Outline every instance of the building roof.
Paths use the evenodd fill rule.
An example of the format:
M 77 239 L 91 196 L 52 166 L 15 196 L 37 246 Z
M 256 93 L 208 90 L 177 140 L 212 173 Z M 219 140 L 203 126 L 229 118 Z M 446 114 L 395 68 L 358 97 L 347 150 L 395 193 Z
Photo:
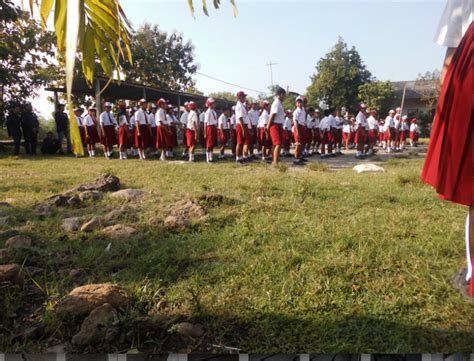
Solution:
M 188 101 L 195 101 L 199 107 L 204 105 L 208 97 L 189 93 L 172 91 L 167 89 L 163 89 L 158 87 L 145 86 L 141 84 L 127 81 L 122 81 L 112 80 L 110 84 L 105 89 L 101 94 L 101 98 L 105 100 L 115 100 L 119 99 L 126 100 L 137 100 L 144 98 L 150 101 L 155 101 L 161 98 L 168 100 L 174 105 L 181 105 Z M 73 83 L 72 94 L 87 95 L 95 97 L 95 89 L 89 87 L 83 79 L 76 79 Z M 234 103 L 224 99 L 216 99 L 216 104 L 218 108 L 227 108 L 232 106 Z M 96 77 L 96 81 L 99 85 L 101 90 L 107 84 L 108 79 L 104 77 Z M 66 93 L 65 87 L 56 87 L 52 86 L 45 89 L 48 91 Z
M 391 84 L 395 89 L 396 95 L 401 97 L 403 94 L 403 90 L 406 85 L 406 93 L 405 95 L 406 99 L 420 99 L 422 96 L 419 92 L 415 90 L 415 80 L 411 80 L 409 81 L 394 81 L 390 82 Z

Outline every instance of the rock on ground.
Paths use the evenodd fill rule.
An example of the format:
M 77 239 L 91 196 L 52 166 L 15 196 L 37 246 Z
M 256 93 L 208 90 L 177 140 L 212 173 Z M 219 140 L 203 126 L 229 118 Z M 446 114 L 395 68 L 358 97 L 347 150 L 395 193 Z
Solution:
M 61 227 L 63 231 L 68 233 L 78 231 L 80 227 L 80 218 L 78 217 L 70 217 L 72 218 L 67 218 L 63 219 L 63 221 Z
M 103 229 L 102 232 L 109 237 L 113 239 L 124 239 L 129 237 L 136 233 L 137 231 L 135 228 L 121 224 L 119 224 L 115 225 L 109 226 Z
M 91 200 L 93 201 L 97 201 L 103 198 L 103 193 L 100 191 L 95 190 L 91 190 L 89 191 L 84 191 L 79 193 L 78 196 L 79 198 L 82 202 Z
M 174 327 L 176 330 L 180 335 L 188 337 L 195 338 L 201 337 L 204 333 L 204 331 L 202 325 L 198 324 L 194 324 L 187 322 L 181 322 L 183 323 L 176 324 Z
M 131 299 L 127 291 L 118 285 L 110 284 L 88 284 L 74 289 L 61 301 L 56 310 L 59 315 L 66 316 L 79 316 L 84 315 L 90 312 L 94 309 L 106 303 L 117 309 L 127 306 L 130 303 Z
M 160 217 L 155 216 L 148 218 L 148 224 L 151 225 L 155 226 L 159 226 L 164 224 L 164 220 Z
M 182 216 L 169 216 L 165 218 L 164 223 L 166 227 L 173 229 L 182 231 L 188 227 L 190 223 L 188 219 L 187 219 Z
M 4 265 L 0 265 L 0 283 L 7 282 L 15 284 L 22 285 L 24 280 L 22 269 L 20 265 L 16 264 L 8 264 Z
M 81 231 L 84 232 L 91 232 L 97 229 L 101 226 L 101 218 L 97 216 L 95 217 L 94 217 L 90 220 L 84 223 L 81 227 Z
M 0 240 L 5 240 L 14 236 L 18 234 L 18 230 L 8 229 L 6 230 L 0 231 Z
M 102 217 L 103 223 L 106 226 L 110 226 L 116 224 L 118 219 L 124 214 L 124 210 L 122 209 L 115 209 L 106 214 Z
M 353 167 L 353 170 L 357 172 L 357 173 L 372 172 L 385 172 L 384 168 L 381 167 L 371 163 L 367 163 L 369 164 L 360 164 Z
M 85 345 L 98 344 L 104 339 L 107 326 L 117 319 L 117 313 L 114 307 L 107 302 L 91 311 L 88 317 L 82 323 L 79 333 L 72 338 L 72 343 L 76 345 Z
M 0 227 L 5 227 L 10 225 L 12 221 L 12 218 L 9 216 L 2 216 L 4 217 L 0 217 Z
M 30 247 L 32 243 L 32 241 L 30 237 L 22 235 L 17 235 L 10 238 L 5 242 L 5 246 L 8 248 L 26 247 Z
M 38 216 L 43 217 L 47 217 L 51 216 L 53 212 L 52 207 L 51 205 L 47 204 L 37 204 L 39 205 L 35 205 L 34 208 Z
M 114 197 L 129 200 L 135 200 L 143 196 L 146 192 L 142 190 L 138 189 L 125 189 L 114 192 L 110 195 Z
M 90 191 L 113 192 L 119 190 L 121 186 L 119 178 L 109 173 L 106 173 L 97 178 L 94 182 L 85 184 L 78 186 L 67 192 L 68 193 L 79 192 Z
M 8 250 L 9 249 L 4 248 L 2 249 L 0 249 L 0 262 L 1 262 L 7 258 L 9 253 Z

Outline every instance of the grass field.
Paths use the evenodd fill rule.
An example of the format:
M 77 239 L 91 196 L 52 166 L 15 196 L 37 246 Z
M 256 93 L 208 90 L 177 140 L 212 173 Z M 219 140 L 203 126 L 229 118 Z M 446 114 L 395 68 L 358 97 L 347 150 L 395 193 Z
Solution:
M 204 325 L 204 335 L 196 339 L 178 340 L 169 331 L 141 336 L 139 332 L 128 334 L 127 345 L 98 345 L 85 351 L 165 350 L 210 351 L 221 352 L 226 350 L 211 345 L 235 347 L 247 352 L 342 352 L 403 353 L 473 351 L 473 308 L 448 284 L 452 274 L 464 264 L 463 229 L 467 209 L 437 199 L 435 191 L 418 181 L 423 159 L 393 159 L 382 164 L 387 173 L 357 174 L 350 169 L 328 171 L 325 167 L 313 166 L 300 169 L 284 166 L 277 168 L 261 164 L 239 167 L 230 162 L 213 165 L 131 160 L 126 162 L 67 158 L 15 159 L 3 156 L 0 160 L 0 201 L 12 198 L 13 207 L 3 211 L 14 218 L 12 227 L 33 238 L 34 247 L 16 252 L 2 263 L 18 263 L 42 269 L 27 281 L 25 289 L 3 285 L 0 290 L 2 306 L 0 348 L 5 351 L 44 351 L 48 346 L 64 343 L 67 350 L 84 351 L 72 347 L 69 342 L 80 326 L 77 322 L 62 323 L 54 314 L 54 305 L 75 286 L 88 283 L 113 282 L 125 287 L 133 294 L 133 305 L 120 315 L 125 324 L 146 317 L 166 331 L 177 321 L 187 320 Z M 59 210 L 46 219 L 39 219 L 31 207 L 51 195 L 92 180 L 104 172 L 111 172 L 120 178 L 124 187 L 144 189 L 150 193 L 141 201 L 130 205 L 124 222 L 139 228 L 138 234 L 125 241 L 114 241 L 110 252 L 103 251 L 110 242 L 98 233 L 80 233 L 66 237 L 59 227 L 66 216 L 103 214 L 125 203 L 107 196 L 87 208 Z M 226 196 L 224 203 L 203 205 L 210 216 L 205 223 L 192 224 L 188 231 L 178 232 L 148 224 L 150 216 L 166 216 L 166 207 L 176 201 L 199 197 L 207 193 Z M 46 326 L 40 336 L 25 340 L 14 336 L 41 319 Z M 78 269 L 86 270 L 80 282 L 62 274 L 62 270 Z

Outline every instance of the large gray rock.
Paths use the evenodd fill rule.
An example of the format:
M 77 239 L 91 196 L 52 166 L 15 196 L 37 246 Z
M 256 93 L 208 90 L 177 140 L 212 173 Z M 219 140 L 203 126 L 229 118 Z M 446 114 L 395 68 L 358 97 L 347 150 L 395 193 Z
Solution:
M 102 221 L 100 217 L 96 216 L 97 217 L 94 217 L 90 220 L 84 223 L 81 227 L 81 231 L 84 232 L 91 232 L 101 227 L 101 223 Z
M 94 309 L 107 303 L 116 309 L 127 306 L 132 301 L 127 291 L 118 285 L 110 284 L 88 284 L 74 289 L 62 300 L 56 309 L 57 313 L 62 316 L 79 316 L 84 315 L 90 312 Z
M 134 200 L 139 198 L 143 196 L 146 192 L 142 190 L 138 189 L 124 189 L 115 192 L 111 194 L 112 197 L 129 200 Z
M 63 219 L 63 221 L 61 227 L 63 231 L 69 233 L 78 231 L 80 227 L 80 218 L 78 217 L 70 217 L 72 218 L 67 218 Z
M 7 282 L 15 284 L 22 285 L 24 281 L 24 279 L 22 269 L 20 265 L 16 264 L 7 264 L 5 265 L 0 265 L 0 283 Z
M 90 191 L 113 192 L 119 190 L 121 186 L 119 178 L 109 173 L 102 175 L 93 182 L 85 184 L 78 186 L 67 192 L 68 193 L 79 192 Z
M 120 224 L 116 224 L 118 225 L 114 225 L 104 228 L 102 231 L 105 235 L 113 239 L 124 239 L 128 238 L 137 232 L 135 228 L 128 226 Z
M 107 303 L 95 308 L 83 322 L 80 329 L 79 333 L 72 338 L 72 343 L 76 345 L 91 345 L 100 343 L 104 338 L 107 327 L 117 319 L 117 313 L 114 307 Z
M 102 217 L 103 223 L 106 226 L 110 226 L 116 224 L 118 220 L 124 213 L 124 211 L 120 209 L 115 209 L 106 214 Z
M 31 247 L 32 241 L 30 237 L 22 235 L 17 235 L 10 238 L 5 242 L 5 247 L 9 248 Z
M 102 199 L 103 195 L 104 194 L 100 191 L 96 190 L 92 190 L 88 191 L 84 191 L 78 194 L 79 199 L 83 202 L 86 201 L 91 201 L 89 200 L 96 201 Z

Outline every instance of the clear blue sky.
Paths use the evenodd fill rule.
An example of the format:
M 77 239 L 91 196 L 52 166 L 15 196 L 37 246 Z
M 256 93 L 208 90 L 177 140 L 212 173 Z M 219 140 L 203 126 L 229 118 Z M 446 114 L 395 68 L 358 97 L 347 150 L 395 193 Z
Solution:
M 293 1 L 264 1 L 236 0 L 240 15 L 234 19 L 228 0 L 222 0 L 222 9 L 214 10 L 212 0 L 208 0 L 210 12 L 209 18 L 202 13 L 201 0 L 195 0 L 196 18 L 192 18 L 186 0 L 163 1 L 151 0 L 121 0 L 121 4 L 136 29 L 143 22 L 157 23 L 166 32 L 178 31 L 195 44 L 195 61 L 200 64 L 200 72 L 253 89 L 266 91 L 270 82 L 270 70 L 265 66 L 270 60 L 278 64 L 274 69 L 274 82 L 299 92 L 304 92 L 310 81 L 310 77 L 319 58 L 329 51 L 341 35 L 349 46 L 355 46 L 372 74 L 382 80 L 414 80 L 418 73 L 440 68 L 445 50 L 433 42 L 434 34 L 446 0 L 418 1 L 387 1 L 383 0 L 363 1 L 348 0 L 342 1 L 297 0 Z M 237 88 L 197 75 L 197 88 L 206 93 L 223 90 L 235 92 Z

